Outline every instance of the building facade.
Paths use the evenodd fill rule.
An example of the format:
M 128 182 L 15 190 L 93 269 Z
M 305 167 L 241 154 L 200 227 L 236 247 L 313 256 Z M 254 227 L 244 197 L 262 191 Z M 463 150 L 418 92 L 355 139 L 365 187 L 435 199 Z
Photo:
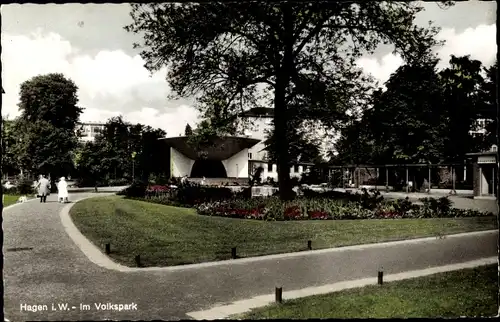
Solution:
M 105 123 L 93 122 L 82 122 L 77 124 L 76 131 L 80 132 L 79 140 L 82 142 L 91 142 L 95 140 L 96 135 L 102 131 L 105 127 Z

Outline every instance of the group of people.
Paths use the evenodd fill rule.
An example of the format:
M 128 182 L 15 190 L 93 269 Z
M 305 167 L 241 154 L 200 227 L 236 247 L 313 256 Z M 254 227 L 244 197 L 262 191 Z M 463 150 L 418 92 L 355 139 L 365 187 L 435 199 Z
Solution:
M 50 194 L 51 185 L 49 179 L 46 178 L 45 175 L 40 175 L 39 179 L 35 187 L 37 190 L 37 195 L 40 199 L 40 203 L 45 203 L 48 195 Z M 58 196 L 58 202 L 62 203 L 64 202 L 68 202 L 68 185 L 65 179 L 65 177 L 61 177 L 57 184 Z

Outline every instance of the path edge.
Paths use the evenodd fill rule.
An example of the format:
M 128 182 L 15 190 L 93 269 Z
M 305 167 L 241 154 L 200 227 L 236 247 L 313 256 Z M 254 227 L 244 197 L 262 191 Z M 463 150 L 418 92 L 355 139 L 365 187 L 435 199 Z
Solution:
M 82 234 L 73 222 L 69 213 L 71 208 L 78 202 L 89 198 L 102 197 L 102 196 L 91 196 L 82 198 L 64 207 L 60 213 L 60 219 L 68 235 L 91 262 L 103 268 L 123 272 L 158 271 L 172 271 L 194 269 L 208 267 L 242 264 L 267 260 L 288 258 L 304 256 L 310 256 L 327 253 L 343 252 L 353 250 L 362 250 L 372 248 L 378 248 L 388 246 L 416 244 L 439 239 L 457 238 L 467 236 L 480 236 L 498 233 L 498 230 L 489 230 L 445 235 L 438 237 L 426 237 L 395 241 L 329 248 L 316 250 L 276 254 L 228 260 L 164 267 L 152 267 L 140 268 L 124 266 L 114 261 L 102 252 L 103 251 Z
M 196 320 L 211 320 L 232 318 L 240 314 L 246 313 L 254 309 L 267 306 L 275 302 L 275 294 L 268 294 L 253 297 L 248 299 L 232 302 L 232 304 L 216 306 L 206 310 L 185 313 L 190 317 Z M 428 276 L 436 274 L 489 265 L 498 263 L 498 257 L 494 256 L 456 264 L 445 265 L 418 270 L 409 271 L 388 275 L 384 277 L 384 282 L 391 282 Z M 303 298 L 316 295 L 322 295 L 355 288 L 360 288 L 377 284 L 377 276 L 349 281 L 344 281 L 331 284 L 282 292 L 283 300 L 289 300 Z
M 95 196 L 90 196 L 79 199 L 65 206 L 59 213 L 61 222 L 67 234 L 90 261 L 101 267 L 122 272 L 126 272 L 131 271 L 132 268 L 117 263 L 112 260 L 101 251 L 102 250 L 80 232 L 74 223 L 69 213 L 71 208 L 80 201 L 92 198 L 103 197 L 103 195 L 97 195 Z

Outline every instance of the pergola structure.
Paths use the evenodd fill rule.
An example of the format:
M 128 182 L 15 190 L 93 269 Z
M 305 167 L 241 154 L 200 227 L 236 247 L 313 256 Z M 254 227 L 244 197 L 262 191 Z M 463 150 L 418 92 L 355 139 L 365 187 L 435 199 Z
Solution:
M 455 187 L 456 183 L 455 174 L 455 167 L 460 166 L 464 167 L 464 164 L 448 164 L 440 163 L 438 164 L 386 164 L 382 165 L 352 164 L 335 166 L 331 165 L 327 168 L 334 169 L 340 169 L 344 174 L 344 169 L 354 169 L 354 176 L 358 178 L 358 184 L 360 184 L 361 169 L 366 168 L 371 169 L 375 168 L 376 169 L 385 168 L 385 185 L 386 191 L 389 191 L 389 169 L 394 168 L 405 169 L 406 181 L 405 179 L 406 187 L 406 192 L 409 193 L 409 168 L 428 168 L 428 178 L 429 186 L 426 192 L 431 193 L 431 170 L 434 168 L 451 167 L 452 187 L 450 193 L 452 194 L 456 194 L 456 190 Z M 345 186 L 344 177 L 342 175 L 342 186 Z

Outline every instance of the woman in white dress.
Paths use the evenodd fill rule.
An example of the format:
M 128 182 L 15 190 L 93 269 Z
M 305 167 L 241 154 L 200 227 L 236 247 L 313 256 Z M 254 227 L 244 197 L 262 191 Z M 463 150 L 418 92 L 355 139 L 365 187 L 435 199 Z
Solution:
M 65 177 L 61 177 L 60 180 L 57 185 L 58 191 L 58 201 L 61 202 L 68 202 L 68 186 L 66 180 L 65 182 Z

